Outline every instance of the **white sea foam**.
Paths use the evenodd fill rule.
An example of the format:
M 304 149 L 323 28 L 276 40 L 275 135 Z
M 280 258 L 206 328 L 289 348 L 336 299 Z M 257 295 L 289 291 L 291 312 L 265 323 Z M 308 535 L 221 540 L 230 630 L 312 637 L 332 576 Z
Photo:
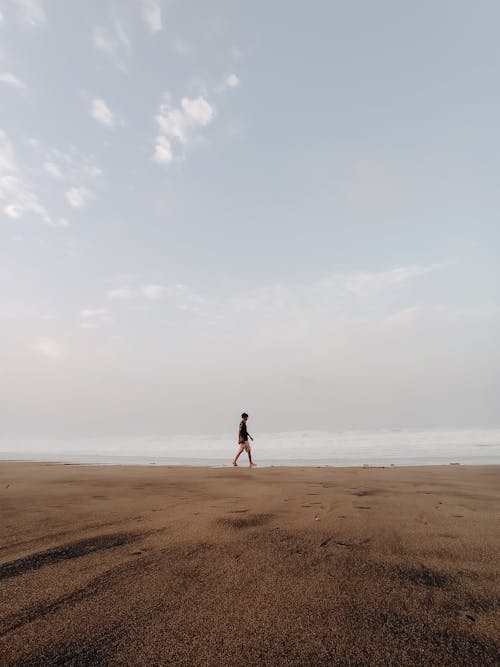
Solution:
M 402 430 L 344 431 L 309 431 L 266 433 L 255 433 L 253 448 L 255 461 L 261 465 L 323 465 L 346 466 L 375 465 L 430 465 L 455 463 L 468 464 L 500 464 L 500 429 Z M 57 461 L 71 463 L 157 465 L 229 465 L 236 449 L 233 435 L 179 435 L 168 437 L 123 437 L 89 438 L 77 440 L 0 438 L 0 460 Z M 243 453 L 242 464 L 247 459 Z

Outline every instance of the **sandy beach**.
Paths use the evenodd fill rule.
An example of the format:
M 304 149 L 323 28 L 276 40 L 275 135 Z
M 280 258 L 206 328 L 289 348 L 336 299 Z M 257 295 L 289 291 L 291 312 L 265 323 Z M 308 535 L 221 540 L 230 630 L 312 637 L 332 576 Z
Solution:
M 70 665 L 381 665 L 485 666 L 498 664 L 499 598 L 498 570 L 500 547 L 498 512 L 500 505 L 500 466 L 401 468 L 274 468 L 102 467 L 15 462 L 0 464 L 0 662 L 1 666 Z

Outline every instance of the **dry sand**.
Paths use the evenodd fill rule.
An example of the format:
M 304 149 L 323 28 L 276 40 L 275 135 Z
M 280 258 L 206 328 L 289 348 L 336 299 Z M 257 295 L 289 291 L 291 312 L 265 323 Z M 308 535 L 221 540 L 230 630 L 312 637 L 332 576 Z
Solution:
M 33 463 L 1 463 L 0 468 L 0 665 L 41 665 L 249 665 L 481 666 L 498 665 L 498 574 L 500 467 L 443 467 L 380 469 L 297 468 L 239 469 L 94 467 Z

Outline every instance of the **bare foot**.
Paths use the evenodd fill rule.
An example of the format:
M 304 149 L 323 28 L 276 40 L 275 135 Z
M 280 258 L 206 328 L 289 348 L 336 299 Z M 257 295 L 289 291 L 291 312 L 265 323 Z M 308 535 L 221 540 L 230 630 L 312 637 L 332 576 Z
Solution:
M 250 467 L 256 467 L 257 464 L 253 463 L 250 463 Z
M 238 465 L 234 460 L 233 463 L 232 463 L 234 467 L 238 467 Z

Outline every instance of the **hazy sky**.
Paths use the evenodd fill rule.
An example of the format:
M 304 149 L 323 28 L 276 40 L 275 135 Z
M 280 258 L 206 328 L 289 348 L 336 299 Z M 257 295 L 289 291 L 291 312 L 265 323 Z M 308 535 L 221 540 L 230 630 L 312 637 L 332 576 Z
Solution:
M 228 0 L 0 0 L 0 435 L 79 435 L 228 432 L 243 409 L 251 413 L 255 430 L 498 425 L 500 400 L 500 134 L 500 4 L 495 0 L 370 1 Z

